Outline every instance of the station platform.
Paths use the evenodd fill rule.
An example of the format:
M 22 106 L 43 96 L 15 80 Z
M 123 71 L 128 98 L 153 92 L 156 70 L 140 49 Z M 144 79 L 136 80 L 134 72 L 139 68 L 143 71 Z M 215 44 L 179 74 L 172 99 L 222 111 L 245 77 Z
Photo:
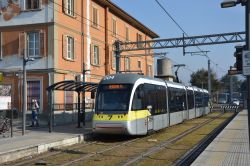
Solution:
M 42 127 L 38 128 L 34 127 L 27 127 L 25 135 L 23 137 L 21 131 L 15 132 L 14 137 L 2 138 L 0 140 L 0 164 L 6 162 L 33 155 L 42 153 L 47 151 L 53 147 L 59 147 L 71 145 L 83 142 L 91 136 L 91 122 L 86 122 L 85 126 L 81 128 L 77 128 L 75 124 L 60 126 L 56 126 L 53 128 L 53 132 L 49 133 L 48 131 L 48 127 Z
M 244 110 L 238 113 L 238 114 L 226 127 L 201 154 L 192 164 L 192 166 L 201 166 L 199 165 L 205 166 L 203 165 L 210 166 L 224 166 L 222 165 L 229 166 L 246 166 L 250 165 L 250 154 L 249 150 L 248 129 L 248 123 L 247 110 Z

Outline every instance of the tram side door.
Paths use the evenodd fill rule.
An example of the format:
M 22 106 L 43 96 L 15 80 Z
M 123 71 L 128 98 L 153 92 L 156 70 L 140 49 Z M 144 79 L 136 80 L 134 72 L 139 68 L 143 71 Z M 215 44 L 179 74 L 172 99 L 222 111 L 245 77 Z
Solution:
M 187 120 L 189 115 L 187 114 L 189 114 L 188 110 L 189 112 L 188 107 L 188 98 L 187 94 L 188 96 L 187 91 L 185 91 L 185 93 L 183 95 L 183 115 L 184 113 L 183 119 L 186 120 Z
M 148 115 L 147 120 L 147 129 L 148 131 L 153 130 L 153 117 L 151 113 L 152 111 L 152 106 L 150 105 L 148 106 L 147 107 L 147 108 L 150 113 L 150 115 Z

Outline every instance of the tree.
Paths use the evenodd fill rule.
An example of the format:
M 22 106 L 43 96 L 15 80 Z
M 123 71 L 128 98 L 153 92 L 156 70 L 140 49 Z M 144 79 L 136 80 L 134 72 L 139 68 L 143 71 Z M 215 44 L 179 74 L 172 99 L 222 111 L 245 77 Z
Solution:
M 227 74 L 223 76 L 220 81 L 221 83 L 221 90 L 225 92 L 229 92 L 230 90 L 230 77 L 232 78 L 232 88 L 233 92 L 238 92 L 242 89 L 241 88 L 243 81 L 239 80 L 237 76 L 231 76 L 227 75 Z
M 191 78 L 190 83 L 193 85 L 191 86 L 196 86 L 201 88 L 208 89 L 208 71 L 204 69 L 201 69 L 191 74 Z M 220 84 L 218 80 L 216 79 L 216 75 L 212 70 L 211 72 L 211 84 L 212 88 L 211 90 L 212 92 L 216 91 L 220 88 Z

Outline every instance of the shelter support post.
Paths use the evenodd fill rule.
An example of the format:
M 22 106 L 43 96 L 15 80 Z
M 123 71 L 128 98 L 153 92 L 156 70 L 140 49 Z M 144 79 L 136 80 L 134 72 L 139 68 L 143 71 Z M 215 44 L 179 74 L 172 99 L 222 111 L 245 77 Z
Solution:
M 80 92 L 77 92 L 78 96 L 78 104 L 77 102 L 78 106 L 77 105 L 78 109 L 78 126 L 76 127 L 80 128 L 82 126 L 80 125 L 81 119 L 81 114 L 80 101 Z
M 51 134 L 52 130 L 53 116 L 53 110 L 52 95 L 53 91 L 49 91 L 49 106 L 50 110 L 49 115 L 49 131 Z
M 82 107 L 83 105 L 82 110 L 83 108 L 82 112 L 83 110 L 83 124 L 85 127 L 85 122 L 86 110 L 85 97 L 85 92 L 84 90 L 83 95 Z

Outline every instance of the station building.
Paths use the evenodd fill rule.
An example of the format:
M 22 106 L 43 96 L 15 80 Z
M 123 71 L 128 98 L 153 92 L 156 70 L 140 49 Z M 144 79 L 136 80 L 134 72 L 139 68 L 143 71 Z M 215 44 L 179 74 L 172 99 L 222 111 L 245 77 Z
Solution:
M 23 77 L 22 72 L 23 60 L 24 54 L 35 60 L 27 62 L 27 95 L 28 109 L 30 109 L 31 101 L 34 98 L 38 100 L 42 111 L 48 110 L 48 95 L 46 88 L 54 83 L 65 80 L 73 80 L 76 78 L 84 78 L 86 82 L 94 82 L 98 83 L 104 75 L 115 73 L 116 62 L 113 51 L 113 44 L 116 40 L 127 41 L 137 41 L 150 40 L 159 36 L 154 32 L 127 13 L 109 0 L 0 0 L 0 72 L 3 73 L 4 78 L 0 85 L 11 87 L 12 108 L 22 111 L 22 81 Z M 145 54 L 152 53 L 152 51 L 136 51 L 132 52 L 123 52 L 120 64 L 120 71 L 141 71 L 144 75 L 153 76 L 154 62 L 152 56 L 124 56 L 134 54 Z M 55 104 L 64 106 L 76 102 L 77 95 L 72 92 L 55 92 L 53 99 Z M 85 101 L 88 103 L 88 96 Z

